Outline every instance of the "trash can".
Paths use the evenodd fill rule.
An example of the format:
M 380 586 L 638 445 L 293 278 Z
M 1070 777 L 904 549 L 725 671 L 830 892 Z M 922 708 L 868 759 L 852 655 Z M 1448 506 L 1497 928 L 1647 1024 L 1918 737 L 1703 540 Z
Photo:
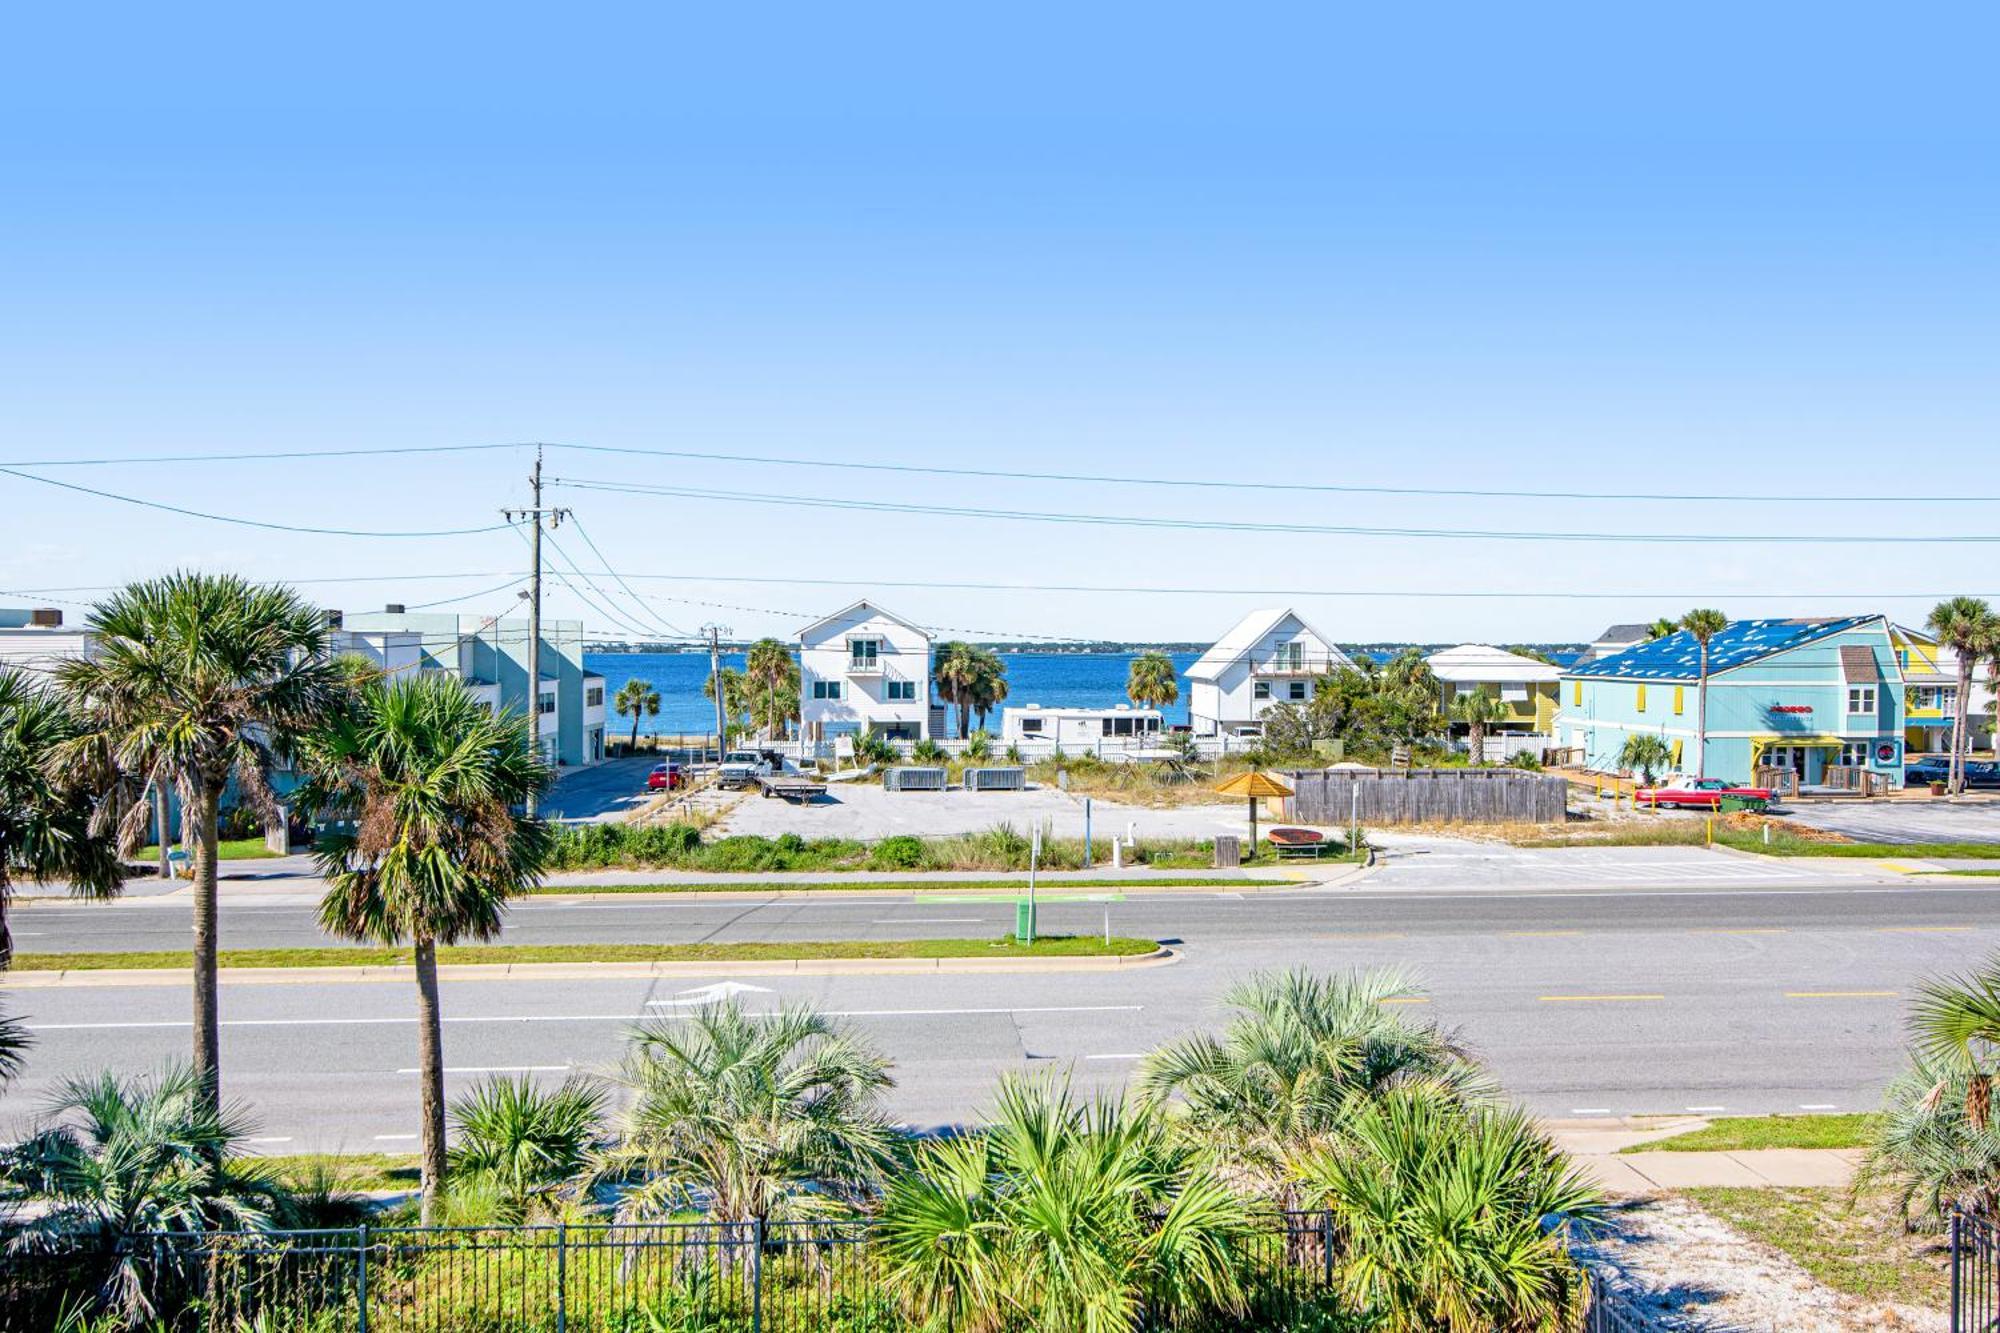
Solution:
M 1017 939 L 1023 943 L 1030 943 L 1035 939 L 1036 919 L 1036 905 L 1032 900 L 1024 898 L 1017 901 L 1016 926 Z
M 1218 869 L 1234 868 L 1241 865 L 1241 839 L 1233 835 L 1221 835 L 1214 839 L 1214 867 Z

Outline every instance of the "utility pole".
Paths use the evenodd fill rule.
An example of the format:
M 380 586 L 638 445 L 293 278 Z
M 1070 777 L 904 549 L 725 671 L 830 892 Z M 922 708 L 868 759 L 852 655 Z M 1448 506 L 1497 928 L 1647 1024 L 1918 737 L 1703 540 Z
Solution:
M 718 738 L 717 761 L 719 765 L 725 752 L 727 740 L 725 694 L 720 662 L 719 639 L 721 634 L 730 632 L 727 627 L 711 623 L 702 627 L 708 633 L 711 659 L 711 680 L 713 687 L 716 729 Z
M 540 690 L 542 579 L 541 536 L 545 520 L 551 528 L 558 525 L 569 511 L 560 507 L 544 508 L 542 504 L 542 481 L 543 449 L 538 444 L 530 479 L 532 503 L 528 509 L 503 509 L 503 515 L 509 523 L 525 520 L 531 524 L 531 559 L 527 664 L 527 711 L 530 722 L 531 741 L 538 756 L 542 755 Z M 531 817 L 536 813 L 537 799 L 531 794 L 526 801 L 527 814 Z

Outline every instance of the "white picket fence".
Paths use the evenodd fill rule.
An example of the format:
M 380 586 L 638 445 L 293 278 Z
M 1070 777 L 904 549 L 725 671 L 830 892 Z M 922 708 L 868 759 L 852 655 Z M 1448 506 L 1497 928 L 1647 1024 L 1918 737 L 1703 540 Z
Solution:
M 1090 755 L 1108 762 L 1133 762 L 1160 758 L 1172 748 L 1158 735 L 1146 738 L 1126 737 L 1095 738 L 1091 743 L 1059 743 L 1051 739 L 1024 739 L 1011 743 L 1026 764 L 1053 758 Z M 1256 737 L 1221 736 L 1193 738 L 1195 758 L 1208 763 L 1225 754 L 1241 753 L 1259 744 Z M 837 742 L 831 738 L 813 743 L 801 737 L 782 744 L 785 752 L 801 764 L 816 760 L 837 761 Z M 937 738 L 935 743 L 949 756 L 963 755 L 969 742 L 955 737 Z M 1002 763 L 1010 745 L 995 737 L 989 739 L 991 762 Z M 891 741 L 900 756 L 908 759 L 917 742 L 906 740 Z

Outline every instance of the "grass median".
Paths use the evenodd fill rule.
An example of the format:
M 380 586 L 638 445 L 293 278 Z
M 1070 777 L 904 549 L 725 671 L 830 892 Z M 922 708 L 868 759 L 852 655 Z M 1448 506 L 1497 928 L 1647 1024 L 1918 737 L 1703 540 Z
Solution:
M 1627 1154 L 1666 1151 L 1736 1151 L 1777 1148 L 1844 1149 L 1863 1146 L 1871 1117 L 1865 1114 L 1814 1114 L 1803 1115 L 1721 1118 L 1703 1127 L 1664 1139 L 1639 1144 L 1622 1150 Z
M 840 960 L 1130 957 L 1153 953 L 1159 946 L 1155 941 L 1130 937 L 1043 936 L 1026 945 L 1011 937 L 979 939 L 860 940 L 673 944 L 607 944 L 442 946 L 436 952 L 442 965 L 559 963 L 762 962 Z M 218 962 L 223 969 L 410 966 L 412 951 L 402 948 L 324 946 L 320 947 L 222 950 Z M 16 972 L 127 969 L 186 969 L 192 966 L 191 953 L 179 951 L 16 953 L 11 966 Z

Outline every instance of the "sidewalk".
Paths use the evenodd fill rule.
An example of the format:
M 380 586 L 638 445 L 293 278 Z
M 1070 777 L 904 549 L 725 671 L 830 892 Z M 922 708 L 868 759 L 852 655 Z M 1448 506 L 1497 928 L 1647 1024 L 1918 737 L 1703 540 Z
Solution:
M 1611 1195 L 1642 1195 L 1695 1187 L 1845 1187 L 1849 1182 L 1862 1155 L 1861 1149 L 1807 1149 L 1785 1148 L 1724 1151 L 1625 1151 L 1710 1124 L 1701 1116 L 1675 1116 L 1546 1121 L 1549 1132 L 1592 1180 Z

